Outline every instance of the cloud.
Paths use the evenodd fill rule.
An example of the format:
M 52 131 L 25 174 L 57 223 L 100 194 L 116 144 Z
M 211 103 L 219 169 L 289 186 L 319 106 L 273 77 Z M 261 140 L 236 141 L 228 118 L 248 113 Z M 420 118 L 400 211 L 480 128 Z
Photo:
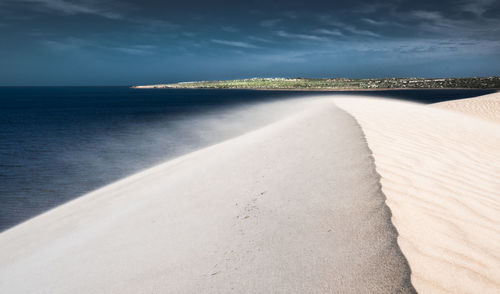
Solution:
M 287 49 L 281 49 L 265 51 L 251 55 L 253 59 L 261 61 L 266 64 L 277 63 L 294 63 L 305 62 L 309 63 L 319 60 L 327 60 L 332 61 L 344 59 L 347 53 L 350 56 L 357 56 L 361 59 L 368 58 L 372 61 L 380 62 L 383 64 L 387 62 L 393 62 L 396 60 L 411 60 L 416 59 L 428 61 L 431 60 L 441 60 L 451 58 L 461 58 L 484 54 L 490 55 L 500 51 L 500 41 L 482 42 L 476 43 L 460 40 L 448 39 L 444 41 L 435 39 L 413 39 L 389 40 L 371 39 L 367 41 L 363 40 L 343 40 L 334 42 L 326 42 L 319 44 L 315 44 L 310 47 L 304 48 L 291 47 Z
M 139 55 L 143 56 L 147 55 L 151 55 L 155 53 L 156 46 L 148 45 L 131 45 L 133 46 L 125 47 L 111 47 L 110 49 L 129 54 L 134 55 Z
M 489 55 L 499 51 L 500 47 L 500 41 L 494 41 L 470 42 L 464 39 L 448 39 L 444 40 L 436 39 L 414 39 L 412 40 L 394 40 L 388 41 L 351 44 L 349 46 L 353 45 L 351 51 L 365 52 L 377 56 L 385 56 L 388 58 L 399 58 L 404 57 L 437 59 L 455 57 L 470 57 L 484 54 Z
M 239 31 L 240 30 L 232 26 L 222 26 L 221 29 L 226 32 L 234 33 Z
M 324 41 L 328 40 L 327 38 L 318 36 L 316 35 L 303 34 L 289 33 L 285 31 L 280 30 L 275 32 L 276 35 L 284 38 L 295 39 L 297 39 L 309 41 Z
M 360 20 L 372 26 L 381 27 L 403 27 L 407 27 L 403 24 L 392 20 L 378 20 L 370 18 L 363 18 Z
M 315 33 L 327 35 L 334 36 L 344 36 L 344 35 L 340 30 L 336 29 L 318 29 L 313 31 L 315 32 Z
M 73 51 L 78 50 L 84 47 L 91 47 L 96 45 L 94 43 L 87 40 L 85 40 L 77 38 L 70 37 L 63 40 L 43 40 L 42 43 L 47 47 L 52 50 L 57 51 Z
M 432 21 L 436 23 L 441 24 L 445 22 L 445 19 L 440 12 L 434 11 L 430 11 L 419 10 L 415 11 L 412 11 L 410 14 L 414 16 L 416 18 L 421 20 Z
M 298 16 L 297 12 L 293 11 L 286 11 L 282 13 L 285 17 L 292 19 L 294 19 L 298 18 Z
M 418 22 L 414 26 L 414 31 L 419 33 L 421 35 L 429 36 L 429 34 L 439 38 L 447 37 L 466 38 L 473 40 L 498 40 L 500 23 L 500 19 L 495 19 L 481 18 L 477 19 L 473 18 L 464 18 L 456 19 L 450 18 L 437 11 L 411 11 L 402 17 Z
M 224 45 L 241 48 L 257 48 L 259 47 L 255 45 L 250 43 L 238 41 L 223 40 L 217 39 L 211 39 L 211 42 L 218 44 Z
M 48 9 L 62 13 L 67 15 L 86 14 L 95 15 L 110 19 L 121 19 L 122 15 L 118 13 L 105 10 L 98 8 L 87 2 L 79 2 L 77 3 L 64 0 L 19 0 L 22 2 L 39 4 Z
M 82 0 L 78 1 L 60 0 L 19 0 L 15 3 L 19 3 L 26 4 L 21 7 L 41 12 L 39 11 L 45 12 L 49 11 L 71 16 L 72 15 L 91 15 L 113 20 L 119 20 L 125 22 L 129 22 L 133 24 L 138 24 L 139 28 L 151 30 L 171 29 L 175 29 L 180 26 L 165 20 L 138 15 L 126 16 L 123 12 L 113 11 L 108 7 L 110 5 L 121 8 L 127 7 L 127 4 L 122 4 L 118 5 L 114 0 L 111 1 L 99 2 L 95 0 Z M 108 8 L 104 8 L 100 3 L 106 3 Z M 11 3 L 15 2 L 12 0 L 5 0 Z
M 54 51 L 59 52 L 79 52 L 83 49 L 94 49 L 112 51 L 117 51 L 123 53 L 134 55 L 151 55 L 155 53 L 155 49 L 157 49 L 157 46 L 151 45 L 132 45 L 108 46 L 100 44 L 94 41 L 71 37 L 65 39 L 59 40 L 43 40 L 42 43 L 48 48 Z
M 124 20 L 139 24 L 141 27 L 154 31 L 166 29 L 168 30 L 175 29 L 179 28 L 179 25 L 173 23 L 168 21 L 157 19 L 148 18 L 140 17 L 132 18 L 128 17 Z
M 325 24 L 332 26 L 349 33 L 353 35 L 354 35 L 377 38 L 381 37 L 381 35 L 375 32 L 369 30 L 361 29 L 360 29 L 353 25 L 335 20 L 331 19 L 332 18 L 328 15 L 321 15 L 319 19 Z
M 366 4 L 362 4 L 355 8 L 354 7 L 354 12 L 358 13 L 367 14 L 371 14 L 376 12 L 382 8 L 384 8 L 389 4 L 375 3 L 364 3 Z
M 260 25 L 260 26 L 268 28 L 273 27 L 275 27 L 278 23 L 282 21 L 281 19 L 267 19 L 269 20 L 264 20 L 259 23 Z
M 465 12 L 469 12 L 477 16 L 477 17 L 481 17 L 488 9 L 489 6 L 495 3 L 495 0 L 468 0 L 466 3 L 461 6 L 460 5 L 461 10 Z
M 386 21 L 381 21 L 375 20 L 368 18 L 362 18 L 361 20 L 367 23 L 372 25 L 379 26 L 387 25 L 389 23 Z
M 348 32 L 349 32 L 355 35 L 359 35 L 377 38 L 382 36 L 379 34 L 369 30 L 365 30 L 359 29 L 354 26 L 344 24 L 340 26 L 342 27 L 341 28 Z
M 281 50 L 278 52 L 266 52 L 262 54 L 246 54 L 247 59 L 253 60 L 258 64 L 278 64 L 289 63 L 293 64 L 300 63 L 305 63 L 309 61 L 308 57 L 313 56 L 318 53 L 314 50 L 300 51 L 302 50 L 295 50 Z
M 256 36 L 248 36 L 248 39 L 259 42 L 270 43 L 274 43 L 273 41 L 269 39 Z

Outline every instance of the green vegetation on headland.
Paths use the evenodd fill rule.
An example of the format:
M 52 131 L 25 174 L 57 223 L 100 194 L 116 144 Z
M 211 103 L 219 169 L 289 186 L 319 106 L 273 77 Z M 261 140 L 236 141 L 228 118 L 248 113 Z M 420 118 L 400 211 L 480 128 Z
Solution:
M 464 89 L 500 89 L 500 77 L 491 77 L 475 78 L 441 78 L 437 79 L 417 78 L 398 78 L 364 79 L 332 78 L 315 79 L 313 78 L 256 78 L 232 80 L 208 81 L 183 82 L 172 84 L 163 84 L 140 86 L 134 86 L 133 88 L 201 88 L 226 89 L 254 89 L 299 90 L 358 90 L 381 89 Z

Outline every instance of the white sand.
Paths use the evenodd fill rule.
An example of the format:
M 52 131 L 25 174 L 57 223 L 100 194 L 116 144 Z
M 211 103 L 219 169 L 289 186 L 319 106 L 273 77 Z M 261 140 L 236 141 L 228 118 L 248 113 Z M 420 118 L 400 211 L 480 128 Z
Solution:
M 499 92 L 491 94 L 485 95 L 473 98 L 456 100 L 433 104 L 434 106 L 459 112 L 474 116 L 483 119 L 495 122 L 500 123 L 500 94 Z
M 396 244 L 396 234 L 382 194 L 371 156 L 360 128 L 354 119 L 334 106 L 331 100 L 311 101 L 310 105 L 295 115 L 251 133 L 171 161 L 89 194 L 0 234 L 0 293 L 379 293 L 412 292 L 408 267 Z
M 412 282 L 419 293 L 500 293 L 500 125 L 458 113 L 437 108 L 392 100 L 347 98 L 337 102 L 338 106 L 346 110 L 358 120 L 364 131 L 370 148 L 373 152 L 378 172 L 381 176 L 382 190 L 387 197 L 387 203 L 393 214 L 393 222 L 400 235 L 397 241 L 412 270 Z M 478 99 L 467 99 L 449 103 L 448 107 L 489 118 L 497 117 L 500 112 L 495 95 Z
M 0 234 L 0 293 L 200 293 L 212 292 L 259 293 L 375 293 L 412 292 L 408 282 L 408 268 L 395 243 L 396 238 L 367 147 L 355 120 L 326 100 L 313 102 L 300 113 L 254 132 L 171 161 L 96 191 Z M 350 97 L 334 102 L 357 119 L 375 156 L 375 162 L 395 227 L 400 235 L 397 240 L 412 272 L 411 281 L 418 292 L 425 293 L 500 293 L 500 129 L 498 124 L 440 108 L 400 101 Z M 478 104 L 472 100 L 459 107 L 482 117 L 496 112 L 489 102 Z

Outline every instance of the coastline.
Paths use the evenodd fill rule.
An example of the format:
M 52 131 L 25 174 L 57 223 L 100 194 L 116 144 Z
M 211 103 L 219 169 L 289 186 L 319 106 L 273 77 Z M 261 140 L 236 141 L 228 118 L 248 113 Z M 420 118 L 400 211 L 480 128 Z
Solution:
M 143 85 L 133 87 L 140 88 L 207 88 L 228 89 L 232 88 L 239 89 L 262 89 L 315 90 L 345 90 L 396 89 L 496 89 L 500 88 L 500 77 L 473 77 L 451 78 L 418 78 L 416 77 L 406 78 L 397 77 L 387 78 L 356 79 L 346 78 L 254 78 L 227 80 L 197 81 Z
M 500 91 L 500 88 L 368 88 L 351 88 L 341 89 L 343 88 L 335 89 L 323 88 L 319 89 L 289 88 L 229 88 L 203 87 L 166 87 L 144 86 L 130 86 L 131 89 L 185 89 L 208 90 L 235 90 L 276 91 L 286 91 L 309 92 L 351 92 L 388 91 L 423 90 L 483 90 Z

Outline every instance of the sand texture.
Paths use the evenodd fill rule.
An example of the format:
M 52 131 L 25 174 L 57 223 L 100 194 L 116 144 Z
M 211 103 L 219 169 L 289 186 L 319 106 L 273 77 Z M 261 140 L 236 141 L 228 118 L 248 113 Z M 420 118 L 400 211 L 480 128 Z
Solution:
M 356 118 L 362 127 L 375 158 L 376 169 L 381 176 L 381 186 L 393 215 L 392 220 L 399 234 L 398 243 L 410 266 L 412 283 L 419 293 L 500 293 L 500 128 L 498 124 L 459 113 L 438 108 L 393 100 L 344 98 L 335 103 Z M 487 117 L 498 117 L 499 110 L 496 95 L 463 100 L 440 105 L 448 108 Z
M 170 161 L 79 198 L 0 234 L 0 293 L 413 293 L 408 265 L 397 245 L 397 234 L 390 220 L 391 216 L 380 189 L 379 178 L 363 134 L 355 120 L 328 100 L 313 101 L 301 111 L 281 121 L 236 138 Z M 461 190 L 478 192 L 471 199 L 452 203 L 451 211 L 439 212 L 444 216 L 413 224 L 406 218 L 403 231 L 413 237 L 423 227 L 440 228 L 447 229 L 455 220 L 450 213 L 464 211 L 463 221 L 470 219 L 474 222 L 444 240 L 451 243 L 469 229 L 475 230 L 464 245 L 444 244 L 456 251 L 442 249 L 443 254 L 462 259 L 468 268 L 478 269 L 477 273 L 467 273 L 469 278 L 484 277 L 484 289 L 491 289 L 497 271 L 485 271 L 485 266 L 497 261 L 494 251 L 486 251 L 499 239 L 493 234 L 498 202 L 491 198 L 491 169 L 482 174 L 465 175 L 473 182 L 472 186 L 456 184 Z M 410 206 L 411 213 L 432 212 L 442 208 L 420 200 L 428 195 L 419 195 L 412 198 L 398 210 L 397 221 L 408 212 L 404 205 Z M 471 156 L 466 156 L 473 171 L 482 172 L 484 167 Z M 473 238 L 479 233 L 497 238 L 478 243 Z M 405 236 L 405 245 L 419 246 L 418 242 Z M 405 165 L 398 179 L 407 184 Z M 430 236 L 421 236 L 425 252 Z M 487 145 L 478 156 L 482 156 L 491 146 Z M 397 128 L 388 128 L 390 134 L 396 133 Z M 430 266 L 435 265 L 437 258 L 431 258 Z M 432 139 L 432 135 L 424 134 L 425 140 Z M 496 144 L 490 136 L 486 143 Z
M 438 107 L 455 111 L 463 113 L 477 117 L 483 119 L 495 122 L 500 123 L 500 93 L 494 93 L 486 95 L 473 98 L 456 100 L 438 103 L 431 105 Z

